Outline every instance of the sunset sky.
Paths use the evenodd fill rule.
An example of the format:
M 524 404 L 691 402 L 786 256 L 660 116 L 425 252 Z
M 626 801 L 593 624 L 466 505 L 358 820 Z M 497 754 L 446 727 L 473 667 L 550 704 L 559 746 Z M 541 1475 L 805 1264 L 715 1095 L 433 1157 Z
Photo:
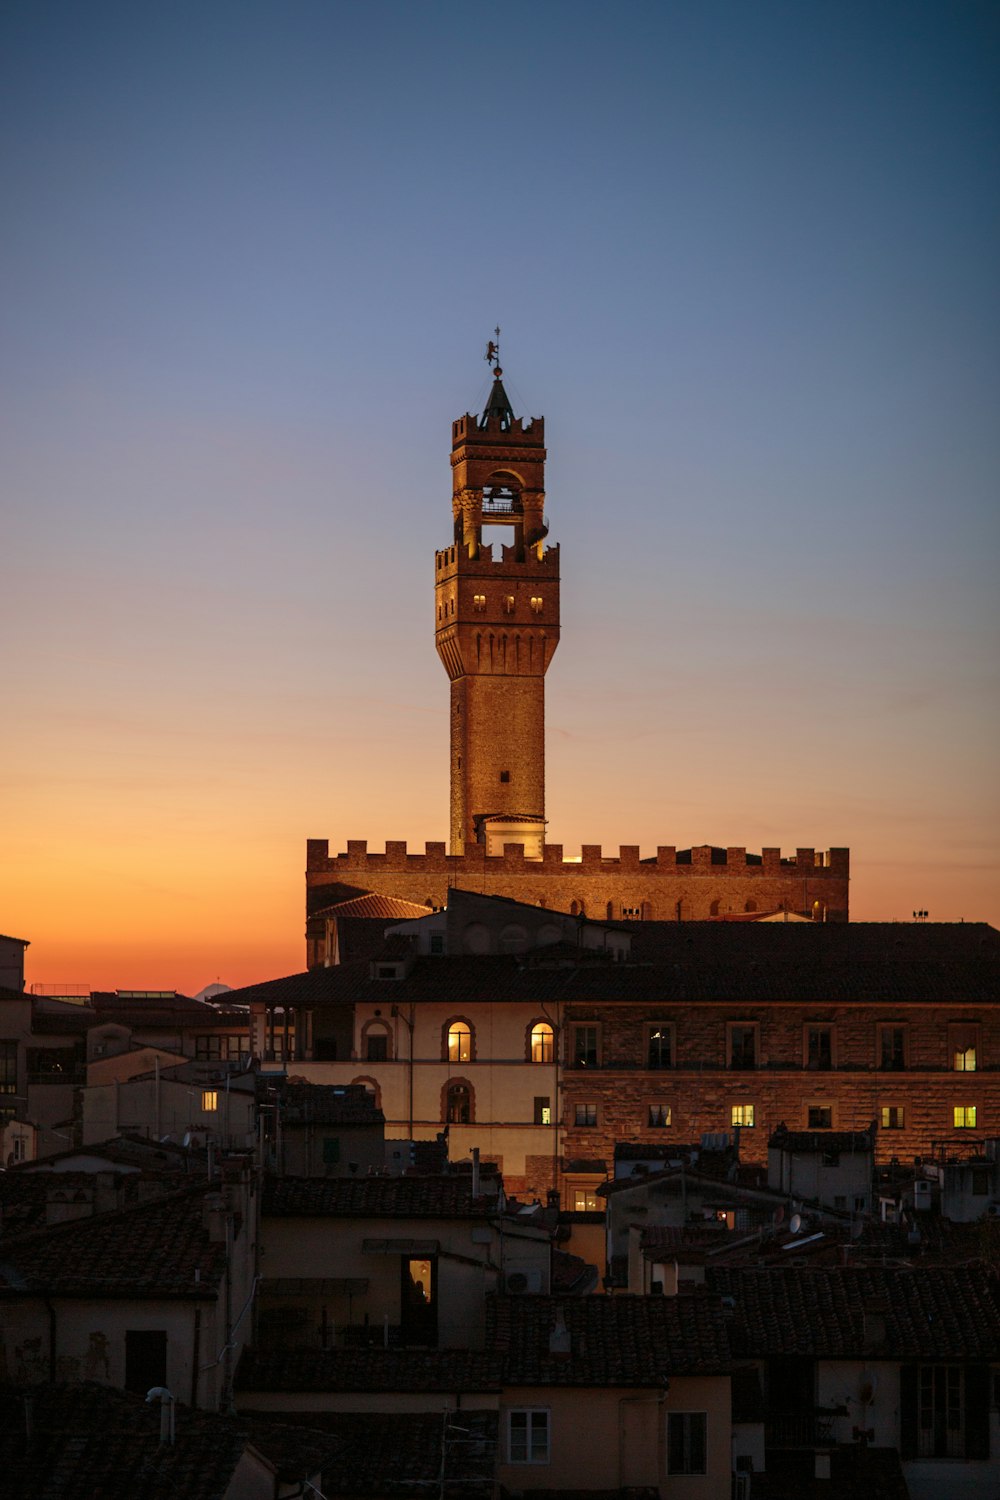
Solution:
M 0 15 L 2 652 L 0 931 L 29 939 L 27 983 L 196 990 L 217 977 L 234 986 L 302 968 L 305 839 L 439 841 L 447 836 L 447 680 L 433 649 L 433 550 L 450 543 L 450 422 L 485 399 L 484 345 L 499 322 L 506 384 L 518 414 L 546 416 L 548 517 L 562 552 L 562 642 L 547 680 L 549 838 L 565 845 L 851 846 L 854 919 L 1000 920 L 1000 419 L 1000 7 L 992 3 L 659 0 L 655 3 L 261 3 L 8 0 Z

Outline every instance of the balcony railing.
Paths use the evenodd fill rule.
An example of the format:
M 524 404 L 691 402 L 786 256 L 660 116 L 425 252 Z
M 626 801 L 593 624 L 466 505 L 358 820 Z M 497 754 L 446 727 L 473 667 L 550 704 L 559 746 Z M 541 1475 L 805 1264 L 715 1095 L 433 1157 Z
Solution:
M 832 1446 L 835 1442 L 834 1431 L 837 1412 L 818 1409 L 811 1412 L 784 1414 L 775 1414 L 765 1423 L 765 1443 L 767 1448 L 784 1449 L 812 1449 Z

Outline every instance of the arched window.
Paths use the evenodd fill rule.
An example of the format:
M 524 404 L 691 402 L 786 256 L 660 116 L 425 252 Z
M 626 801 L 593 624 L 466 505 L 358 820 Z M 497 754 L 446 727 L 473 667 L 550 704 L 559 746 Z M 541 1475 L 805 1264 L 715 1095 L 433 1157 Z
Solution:
M 391 1034 L 389 1026 L 383 1021 L 373 1020 L 365 1023 L 362 1029 L 362 1057 L 368 1061 L 385 1061 L 391 1058 Z
M 373 1097 L 376 1108 L 381 1108 L 381 1096 L 379 1084 L 375 1079 L 367 1076 L 357 1076 L 352 1081 L 352 1086 L 357 1085 L 364 1087 L 367 1093 Z
M 711 900 L 709 912 L 710 916 L 715 917 L 720 914 L 720 900 L 718 898 Z
M 756 913 L 758 909 L 757 902 L 753 900 L 748 900 L 745 904 L 744 909 L 745 913 Z
M 574 916 L 581 916 L 585 915 L 585 905 L 583 900 L 572 900 L 570 907 L 570 914 Z
M 471 1085 L 465 1079 L 453 1079 L 446 1084 L 443 1091 L 443 1116 L 446 1124 L 471 1124 L 474 1118 L 473 1093 Z
M 531 1025 L 529 1035 L 530 1060 L 534 1063 L 552 1063 L 554 1059 L 555 1034 L 552 1025 L 544 1021 L 538 1021 Z
M 468 1021 L 458 1018 L 446 1023 L 445 1028 L 445 1044 L 447 1060 L 451 1063 L 465 1063 L 472 1060 L 474 1040 L 472 1027 Z

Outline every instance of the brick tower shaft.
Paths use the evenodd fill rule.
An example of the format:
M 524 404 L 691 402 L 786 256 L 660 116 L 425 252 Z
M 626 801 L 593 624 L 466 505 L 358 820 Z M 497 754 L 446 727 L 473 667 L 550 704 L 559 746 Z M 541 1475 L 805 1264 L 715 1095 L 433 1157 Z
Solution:
M 526 856 L 540 857 L 544 835 L 544 676 L 559 639 L 558 547 L 546 547 L 547 524 L 544 515 L 544 419 L 515 420 L 497 368 L 489 401 L 480 419 L 468 414 L 453 423 L 452 445 L 454 542 L 436 555 L 436 647 L 451 681 L 451 852 L 460 855 L 466 844 L 487 843 L 501 852 L 505 827 L 512 843 L 524 843 Z M 507 541 L 488 540 L 495 527 Z

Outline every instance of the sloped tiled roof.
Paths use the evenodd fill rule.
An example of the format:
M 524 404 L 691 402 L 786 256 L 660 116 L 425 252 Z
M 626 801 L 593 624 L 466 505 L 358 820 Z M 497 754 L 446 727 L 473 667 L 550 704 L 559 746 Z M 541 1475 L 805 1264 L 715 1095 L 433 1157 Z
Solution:
M 295 1178 L 291 1177 L 269 1178 L 264 1192 L 263 1213 L 271 1217 L 320 1216 L 370 1218 L 485 1218 L 497 1213 L 496 1198 L 473 1198 L 469 1177 L 415 1175 L 399 1177 Z
M 538 1004 L 546 1002 L 665 1004 L 682 1003 L 766 1004 L 773 1001 L 838 1003 L 947 1004 L 991 1003 L 1000 998 L 1000 934 L 984 924 L 730 924 L 692 923 L 633 923 L 633 963 L 588 962 L 584 951 L 575 965 L 560 958 L 547 964 L 544 949 L 530 955 L 417 957 L 405 978 L 391 982 L 393 1002 L 466 1004 L 479 1000 Z M 376 991 L 387 992 L 390 981 L 371 979 L 367 962 L 360 962 L 309 971 L 231 992 L 232 1001 L 318 1006 L 370 1001 Z
M 327 1392 L 495 1392 L 501 1387 L 502 1365 L 494 1353 L 467 1350 L 327 1349 L 299 1348 L 264 1352 L 259 1350 L 245 1350 L 237 1371 L 236 1388 L 241 1391 Z
M 324 1085 L 290 1080 L 279 1084 L 282 1127 L 317 1124 L 347 1126 L 352 1125 L 369 1126 L 384 1125 L 384 1113 L 376 1105 L 371 1092 L 362 1085 Z
M 322 1465 L 322 1488 L 325 1495 L 415 1496 L 422 1493 L 437 1494 L 441 1486 L 442 1448 L 445 1452 L 444 1483 L 450 1500 L 488 1496 L 495 1471 L 498 1422 L 498 1412 L 463 1409 L 456 1412 L 393 1412 L 390 1419 L 384 1412 L 312 1412 L 291 1414 L 282 1421 L 293 1452 L 297 1429 L 314 1441 L 320 1435 L 337 1449 Z M 249 1422 L 254 1441 L 270 1456 L 268 1415 L 245 1410 L 240 1418 Z M 443 1444 L 444 1420 L 449 1424 L 449 1440 Z M 387 1422 L 391 1422 L 391 1441 L 386 1441 Z
M 793 1268 L 741 1269 L 710 1267 L 706 1276 L 710 1288 L 735 1299 L 730 1335 L 735 1354 L 750 1358 L 799 1355 L 822 1358 L 872 1357 L 910 1359 L 1000 1359 L 1000 1312 L 993 1280 L 983 1267 L 939 1268 L 836 1268 L 799 1266 Z M 865 1321 L 875 1307 L 884 1321 L 884 1337 Z
M 30 1390 L 31 1437 L 27 1436 L 25 1389 L 0 1388 L 0 1468 L 4 1500 L 88 1500 L 98 1496 L 103 1500 L 178 1500 L 223 1500 L 248 1445 L 246 1431 L 237 1420 L 176 1406 L 174 1445 L 160 1445 L 160 1409 L 140 1396 L 92 1383 L 35 1387 Z
M 118 1212 L 72 1220 L 4 1240 L 0 1269 L 0 1298 L 37 1294 L 94 1298 L 144 1297 L 214 1298 L 225 1266 L 225 1245 L 211 1242 L 203 1223 L 204 1182 Z
M 541 1296 L 491 1296 L 487 1301 L 487 1346 L 503 1360 L 505 1383 L 571 1386 L 662 1386 L 670 1375 L 722 1373 L 731 1367 L 727 1327 L 718 1299 L 710 1296 L 647 1297 L 624 1295 L 611 1297 L 556 1298 Z M 568 1360 L 550 1353 L 550 1337 L 558 1312 L 565 1320 L 572 1351 Z
M 383 919 L 387 921 L 405 920 L 410 918 L 425 917 L 431 914 L 431 907 L 402 899 L 370 892 L 362 895 L 322 907 L 312 912 L 313 916 L 348 918 Z

